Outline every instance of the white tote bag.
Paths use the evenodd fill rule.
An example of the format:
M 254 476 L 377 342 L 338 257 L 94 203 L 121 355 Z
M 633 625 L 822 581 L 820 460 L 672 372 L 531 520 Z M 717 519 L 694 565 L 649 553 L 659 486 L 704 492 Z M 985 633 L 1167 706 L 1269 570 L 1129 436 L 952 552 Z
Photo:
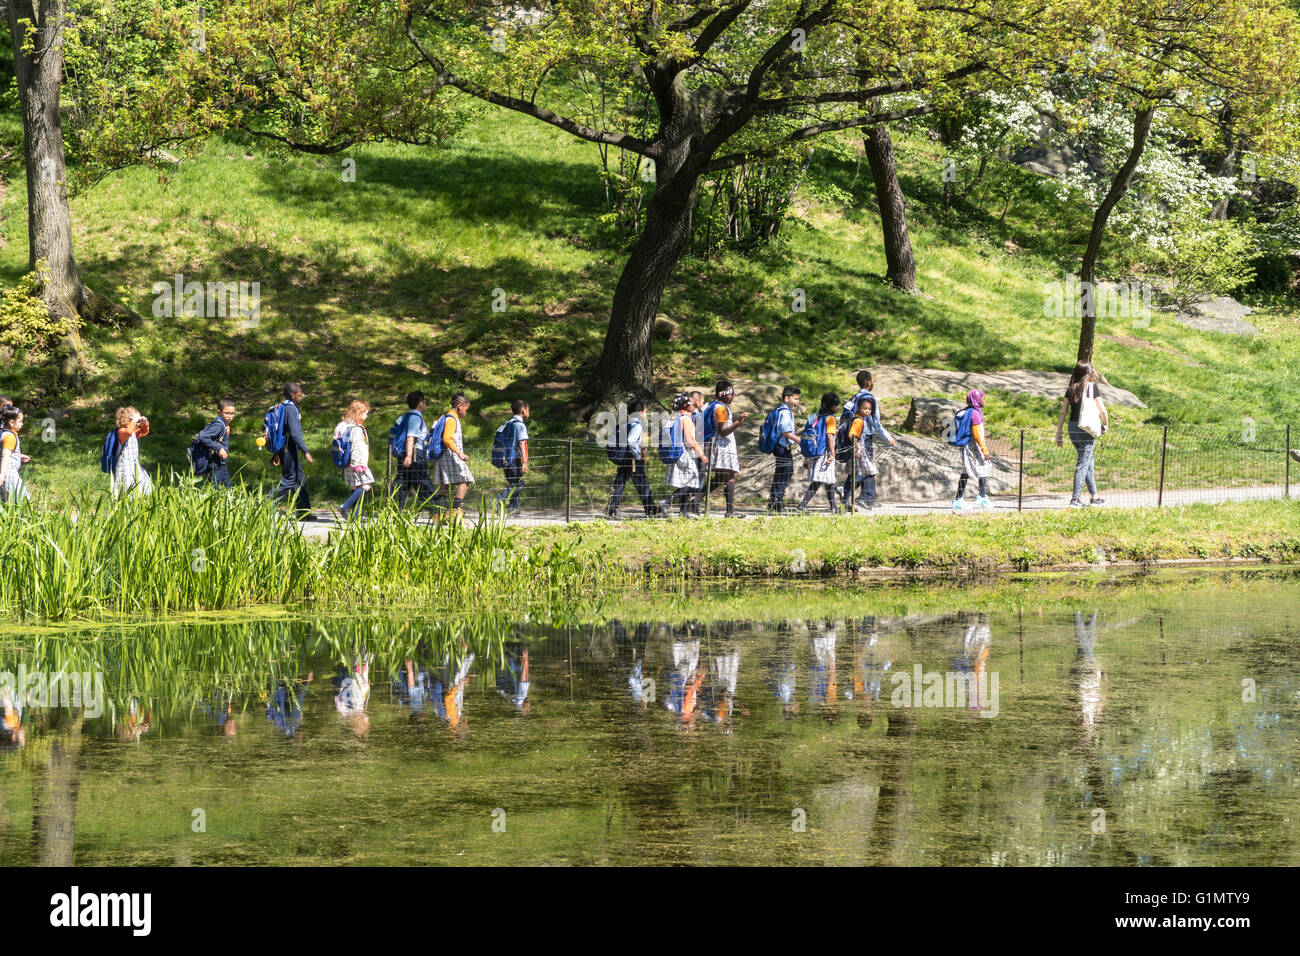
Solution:
M 1080 430 L 1095 438 L 1102 434 L 1102 427 L 1094 383 L 1088 383 L 1085 387 L 1080 403 L 1080 409 L 1077 423 Z

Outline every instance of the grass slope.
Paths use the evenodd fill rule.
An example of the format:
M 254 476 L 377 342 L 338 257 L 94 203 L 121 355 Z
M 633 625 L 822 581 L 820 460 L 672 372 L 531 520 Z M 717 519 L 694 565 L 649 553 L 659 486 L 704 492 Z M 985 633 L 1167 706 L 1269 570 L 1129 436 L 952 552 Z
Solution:
M 320 450 L 309 487 L 314 498 L 337 501 L 346 492 L 324 458 L 330 433 L 348 399 L 361 396 L 378 409 L 370 428 L 376 451 L 405 391 L 417 386 L 441 398 L 459 385 L 474 399 L 468 440 L 483 446 L 509 398 L 520 394 L 533 402 L 535 438 L 578 435 L 572 401 L 582 365 L 597 358 L 624 248 L 595 221 L 603 209 L 595 148 L 525 118 L 497 110 L 486 115 L 442 152 L 389 145 L 357 149 L 355 183 L 343 180 L 342 160 L 269 152 L 260 146 L 217 139 L 173 169 L 125 169 L 74 198 L 75 247 L 85 280 L 146 316 L 142 328 L 87 331 L 93 366 L 82 390 L 62 395 L 50 386 L 50 371 L 15 365 L 0 371 L 0 386 L 28 406 L 32 490 L 56 501 L 103 484 L 94 457 L 115 405 L 134 403 L 155 423 L 144 449 L 145 461 L 183 466 L 185 447 L 217 397 L 230 394 L 240 405 L 233 456 L 251 482 L 271 475 L 251 442 L 284 380 L 305 381 L 308 441 Z M 972 209 L 945 221 L 940 214 L 939 162 L 923 141 L 900 136 L 899 152 L 923 294 L 912 298 L 889 290 L 867 166 L 827 156 L 814 173 L 854 197 L 846 207 L 801 199 L 781 242 L 747 258 L 681 262 L 661 306 L 683 325 L 680 341 L 657 344 L 655 376 L 666 392 L 679 382 L 780 371 L 810 392 L 849 389 L 855 368 L 888 361 L 963 369 L 1070 368 L 1077 334 L 1075 321 L 1043 317 L 1043 283 L 1060 279 L 1078 260 L 1087 211 L 1055 202 L 1040 183 L 1001 220 Z M 1255 320 L 1263 332 L 1251 341 L 1194 331 L 1158 314 L 1149 329 L 1135 330 L 1126 319 L 1101 320 L 1098 361 L 1112 382 L 1135 391 L 1151 406 L 1146 412 L 1117 411 L 1116 420 L 1237 423 L 1246 414 L 1265 422 L 1300 421 L 1300 317 L 1285 307 L 1267 304 Z M 188 280 L 261 283 L 261 318 L 254 329 L 233 318 L 153 317 L 154 285 L 180 273 Z M 25 185 L 11 155 L 0 237 L 0 279 L 9 284 L 26 269 Z M 1050 401 L 1003 396 L 990 415 L 993 428 L 1055 422 Z M 35 441 L 45 415 L 59 418 L 52 443 Z M 0 136 L 13 154 L 16 120 L 7 115 Z M 790 311 L 794 289 L 805 291 L 807 312 Z

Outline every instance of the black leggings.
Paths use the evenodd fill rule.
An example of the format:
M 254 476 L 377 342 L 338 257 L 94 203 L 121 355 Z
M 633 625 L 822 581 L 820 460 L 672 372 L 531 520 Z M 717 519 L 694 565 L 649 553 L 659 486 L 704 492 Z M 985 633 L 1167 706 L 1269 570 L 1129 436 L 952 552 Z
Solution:
M 963 498 L 965 490 L 969 476 L 963 473 L 959 478 L 956 498 Z M 979 495 L 986 498 L 988 494 L 987 485 L 987 477 L 978 477 L 978 483 Z

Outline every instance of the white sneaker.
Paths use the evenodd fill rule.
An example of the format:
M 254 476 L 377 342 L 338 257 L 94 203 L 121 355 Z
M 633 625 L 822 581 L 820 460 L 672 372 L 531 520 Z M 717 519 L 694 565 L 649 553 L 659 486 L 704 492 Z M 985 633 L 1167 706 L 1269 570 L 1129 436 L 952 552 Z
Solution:
M 987 496 L 982 496 L 976 499 L 976 506 L 983 510 L 992 510 L 992 504 Z
M 952 507 L 954 511 L 964 510 L 966 506 L 964 500 L 960 498 L 953 498 Z

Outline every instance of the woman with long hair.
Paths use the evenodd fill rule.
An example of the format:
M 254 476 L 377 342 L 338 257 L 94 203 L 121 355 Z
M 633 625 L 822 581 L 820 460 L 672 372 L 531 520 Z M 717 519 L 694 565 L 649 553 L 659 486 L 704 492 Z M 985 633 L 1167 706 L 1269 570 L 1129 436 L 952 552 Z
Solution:
M 1070 507 L 1083 507 L 1081 495 L 1085 483 L 1090 493 L 1090 506 L 1102 505 L 1105 500 L 1099 497 L 1095 478 L 1094 457 L 1096 438 L 1108 428 L 1108 415 L 1098 388 L 1099 375 L 1089 361 L 1079 361 L 1072 374 L 1070 383 L 1063 398 L 1056 436 L 1056 444 L 1059 448 L 1063 443 L 1062 432 L 1068 417 L 1070 439 L 1076 450 L 1077 456 Z M 1085 430 L 1091 420 L 1097 422 L 1097 435 Z

